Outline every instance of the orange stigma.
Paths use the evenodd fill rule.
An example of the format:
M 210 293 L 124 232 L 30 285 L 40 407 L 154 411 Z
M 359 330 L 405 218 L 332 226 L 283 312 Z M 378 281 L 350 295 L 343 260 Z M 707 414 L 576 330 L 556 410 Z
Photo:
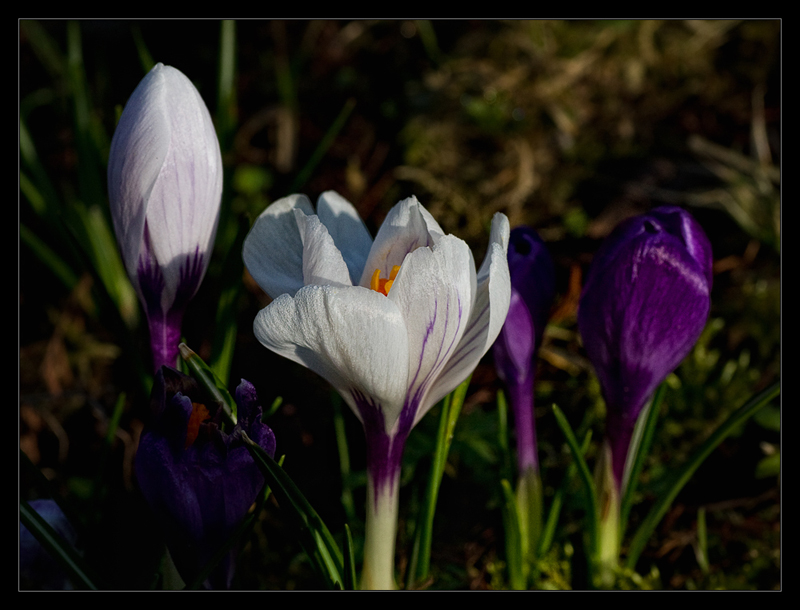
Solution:
M 192 402 L 193 409 L 187 427 L 187 433 L 185 445 L 185 449 L 188 449 L 194 442 L 199 434 L 200 424 L 209 418 L 209 412 L 205 405 Z
M 371 289 L 387 296 L 400 269 L 399 265 L 393 266 L 388 279 L 380 279 L 380 269 L 375 269 L 371 279 L 370 286 Z

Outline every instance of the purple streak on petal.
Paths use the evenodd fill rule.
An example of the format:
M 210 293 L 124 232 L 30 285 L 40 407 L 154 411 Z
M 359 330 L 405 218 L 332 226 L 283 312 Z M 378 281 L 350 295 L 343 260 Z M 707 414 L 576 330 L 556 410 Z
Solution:
M 261 422 L 261 409 L 253 392 L 246 388 L 236 394 L 243 399 L 239 407 L 239 422 L 230 435 L 223 432 L 219 424 L 221 413 L 192 379 L 164 366 L 156 373 L 151 401 L 154 419 L 146 426 L 137 451 L 135 469 L 141 490 L 161 525 L 173 558 L 184 579 L 190 582 L 227 539 L 246 513 L 264 483 L 263 478 L 242 440 L 241 433 L 245 431 L 269 453 L 274 456 L 274 436 L 267 426 Z M 210 412 L 210 419 L 201 424 L 196 440 L 186 449 L 187 425 L 192 412 L 192 403 L 204 403 Z M 231 554 L 212 574 L 208 584 L 214 587 L 229 587 L 234 560 Z
M 435 327 L 438 314 L 438 300 L 434 305 L 434 314 L 427 327 L 414 378 L 408 387 L 414 391 L 406 400 L 400 418 L 401 424 L 404 418 L 409 418 L 409 430 L 413 425 L 417 412 L 421 407 L 430 387 L 439 376 L 458 344 L 459 331 L 463 321 L 463 306 L 460 294 L 456 294 L 457 301 L 458 319 L 452 334 L 449 345 L 444 345 L 447 333 L 442 333 L 442 339 L 438 346 L 435 363 L 430 369 L 424 379 L 417 384 L 422 367 L 427 343 Z M 448 328 L 450 321 L 450 297 L 448 293 L 445 309 L 445 315 L 444 328 Z
M 700 225 L 685 210 L 666 205 L 621 223 L 601 246 L 590 269 L 582 295 L 578 315 L 579 328 L 588 354 L 596 369 L 607 404 L 607 433 L 612 449 L 613 469 L 618 485 L 622 480 L 625 460 L 636 419 L 658 385 L 678 366 L 697 340 L 705 324 L 710 306 L 711 273 L 712 257 L 710 245 Z
M 172 303 L 166 305 L 163 301 L 166 288 L 164 272 L 151 253 L 147 228 L 145 226 L 145 238 L 139 260 L 138 277 L 139 289 L 144 304 L 150 332 L 151 346 L 155 371 L 163 365 L 172 367 L 176 365 L 181 334 L 182 319 L 187 305 L 198 289 L 205 272 L 203 255 L 197 246 L 194 253 L 180 261 L 179 278 Z
M 456 368 L 464 360 L 470 357 L 475 350 L 480 348 L 480 344 L 476 342 L 479 338 L 483 337 L 484 332 L 489 325 L 490 321 L 489 317 L 485 315 L 491 305 L 489 300 L 479 313 L 472 313 L 478 318 L 486 321 L 481 324 L 477 324 L 467 329 L 458 346 L 453 355 L 447 363 L 449 368 Z
M 194 253 L 187 255 L 185 259 L 181 262 L 180 271 L 180 277 L 172 307 L 171 309 L 179 310 L 183 311 L 197 291 L 201 283 L 205 273 L 204 256 L 200 251 L 199 245 L 197 246 Z
M 137 277 L 140 294 L 148 316 L 162 311 L 162 298 L 165 288 L 165 279 L 160 265 L 153 255 L 146 221 L 145 226 L 142 246 L 139 257 L 138 264 Z

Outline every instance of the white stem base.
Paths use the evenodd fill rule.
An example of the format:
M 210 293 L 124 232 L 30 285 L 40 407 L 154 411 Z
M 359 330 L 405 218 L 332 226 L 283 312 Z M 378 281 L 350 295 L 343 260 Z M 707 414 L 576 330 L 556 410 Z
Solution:
M 364 562 L 361 580 L 361 590 L 391 590 L 396 589 L 394 577 L 394 558 L 398 511 L 399 489 L 399 473 L 377 490 L 371 476 L 368 475 L 365 543 L 364 552 Z

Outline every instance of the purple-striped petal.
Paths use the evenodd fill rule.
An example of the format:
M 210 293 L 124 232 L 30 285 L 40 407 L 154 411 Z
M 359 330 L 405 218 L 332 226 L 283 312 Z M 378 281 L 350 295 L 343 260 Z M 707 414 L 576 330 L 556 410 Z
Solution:
M 132 283 L 144 305 L 150 326 L 156 369 L 163 363 L 174 365 L 182 316 L 187 304 L 199 287 L 208 265 L 218 223 L 222 188 L 222 164 L 218 140 L 208 111 L 198 92 L 186 76 L 176 69 L 159 63 L 140 82 L 126 105 L 112 139 L 108 168 L 108 185 L 111 214 L 122 257 Z

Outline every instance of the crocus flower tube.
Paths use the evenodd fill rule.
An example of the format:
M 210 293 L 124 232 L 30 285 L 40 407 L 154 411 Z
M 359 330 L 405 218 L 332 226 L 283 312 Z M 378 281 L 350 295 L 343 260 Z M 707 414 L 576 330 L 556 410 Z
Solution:
M 194 380 L 168 367 L 162 367 L 156 373 L 151 399 L 153 422 L 144 429 L 136 455 L 135 469 L 140 488 L 162 527 L 172 557 L 183 579 L 188 583 L 192 582 L 228 539 L 255 500 L 264 483 L 263 476 L 251 456 L 242 437 L 242 432 L 274 457 L 275 439 L 272 430 L 261 421 L 262 413 L 254 386 L 243 379 L 234 393 L 238 408 L 237 425 L 227 433 L 222 430 L 221 409 L 204 395 Z M 205 582 L 213 588 L 229 588 L 233 574 L 234 564 L 231 552 Z
M 535 354 L 540 345 L 555 290 L 555 274 L 553 262 L 543 242 L 531 227 L 516 227 L 510 234 L 508 257 L 511 285 L 511 295 L 508 316 L 493 348 L 495 364 L 499 376 L 506 384 L 514 418 L 517 442 L 518 481 L 516 490 L 522 553 L 529 561 L 534 559 L 542 527 L 542 494 L 537 452 L 534 403 Z M 521 583 L 515 584 L 521 588 L 527 588 Z
M 596 369 L 607 405 L 606 437 L 610 448 L 613 476 L 618 491 L 623 488 L 626 458 L 636 421 L 657 387 L 688 353 L 703 330 L 709 311 L 712 280 L 712 254 L 710 244 L 703 230 L 689 213 L 678 207 L 664 206 L 622 222 L 605 241 L 596 255 L 588 274 L 579 305 L 578 325 L 588 355 Z
M 126 269 L 144 307 L 148 320 L 155 370 L 162 365 L 176 366 L 182 318 L 188 302 L 196 293 L 208 266 L 219 217 L 223 175 L 219 143 L 208 111 L 199 93 L 186 76 L 176 69 L 159 63 L 145 76 L 128 100 L 112 139 L 108 168 L 108 185 L 112 219 Z
M 531 227 L 517 227 L 511 231 L 508 256 L 511 285 L 511 296 L 508 316 L 493 349 L 493 353 L 498 374 L 508 387 L 516 427 L 518 464 L 520 473 L 530 468 L 538 469 L 535 426 L 533 411 L 533 386 L 535 370 L 534 356 L 540 345 L 555 290 L 555 273 L 552 260 L 543 242 L 536 232 Z
M 508 221 L 502 213 L 494 216 L 488 253 L 477 275 L 471 251 L 464 241 L 445 233 L 414 196 L 393 206 L 374 241 L 352 205 L 334 192 L 326 192 L 318 199 L 316 215 L 307 197 L 296 194 L 276 202 L 261 214 L 244 242 L 244 262 L 256 281 L 275 300 L 257 315 L 253 329 L 260 342 L 271 350 L 316 371 L 336 388 L 364 426 L 367 443 L 368 492 L 365 555 L 362 588 L 392 589 L 401 456 L 409 431 L 437 401 L 450 392 L 472 371 L 499 333 L 508 309 L 510 290 L 507 260 Z

